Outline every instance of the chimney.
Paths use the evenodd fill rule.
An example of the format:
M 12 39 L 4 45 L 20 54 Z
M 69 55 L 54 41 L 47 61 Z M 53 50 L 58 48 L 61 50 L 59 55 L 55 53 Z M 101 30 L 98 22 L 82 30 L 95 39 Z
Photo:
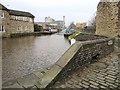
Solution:
M 65 16 L 63 16 L 64 26 L 65 28 Z

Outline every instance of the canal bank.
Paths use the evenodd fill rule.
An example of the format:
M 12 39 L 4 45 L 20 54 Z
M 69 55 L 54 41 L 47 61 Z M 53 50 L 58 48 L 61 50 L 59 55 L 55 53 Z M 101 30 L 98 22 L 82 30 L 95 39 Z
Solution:
M 67 39 L 65 38 L 64 38 L 63 34 L 59 33 L 55 33 L 57 34 L 42 36 L 33 36 L 17 38 L 7 38 L 3 39 L 2 44 L 2 53 L 3 53 L 2 57 L 3 63 L 2 61 L 3 69 L 3 83 L 7 83 L 6 82 L 23 76 L 29 74 L 33 72 L 36 72 L 45 68 L 49 67 L 55 63 L 60 57 L 70 46 L 70 45 Z
M 58 32 L 59 31 L 54 31 L 48 32 L 50 31 L 45 32 L 41 31 L 42 32 L 34 32 L 26 33 L 28 32 L 22 33 L 13 33 L 9 35 L 6 35 L 2 34 L 1 37 L 4 38 L 13 38 L 20 37 L 31 36 L 35 36 L 48 35 L 54 34 Z

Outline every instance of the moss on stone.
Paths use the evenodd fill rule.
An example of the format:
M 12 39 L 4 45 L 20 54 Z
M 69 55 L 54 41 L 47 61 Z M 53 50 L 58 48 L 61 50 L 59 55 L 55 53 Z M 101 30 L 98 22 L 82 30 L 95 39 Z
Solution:
M 78 31 L 75 30 L 75 32 L 67 38 L 70 40 L 73 39 L 73 38 L 82 32 Z

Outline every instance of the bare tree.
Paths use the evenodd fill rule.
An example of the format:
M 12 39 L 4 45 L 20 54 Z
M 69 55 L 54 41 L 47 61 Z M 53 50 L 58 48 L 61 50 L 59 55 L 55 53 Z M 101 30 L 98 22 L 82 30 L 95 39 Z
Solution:
M 94 14 L 92 18 L 89 22 L 93 27 L 95 30 L 96 28 L 96 14 Z

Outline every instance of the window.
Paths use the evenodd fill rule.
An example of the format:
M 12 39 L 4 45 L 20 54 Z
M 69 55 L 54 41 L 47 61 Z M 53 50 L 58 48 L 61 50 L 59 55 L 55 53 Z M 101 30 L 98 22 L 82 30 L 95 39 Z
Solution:
M 16 17 L 15 20 L 18 20 L 18 16 L 14 16 Z
M 0 11 L 0 17 L 3 18 L 4 18 L 4 12 Z
M 23 21 L 25 21 L 25 17 L 23 17 Z
M 22 26 L 18 26 L 18 27 L 17 31 L 21 32 L 22 30 Z
M 26 17 L 26 21 L 29 21 L 29 17 Z
M 32 22 L 33 22 L 32 18 L 30 18 L 29 21 Z
M 27 17 L 22 17 L 24 18 L 23 21 L 27 21 Z
M 25 28 L 25 31 L 29 30 L 28 29 L 27 25 Z
M 17 16 L 17 20 L 19 20 L 19 16 Z
M 0 26 L 0 32 L 5 32 L 5 27 L 4 26 Z
M 15 20 L 16 16 L 13 16 L 12 14 L 11 19 Z
M 17 31 L 20 31 L 20 27 L 19 25 Z

